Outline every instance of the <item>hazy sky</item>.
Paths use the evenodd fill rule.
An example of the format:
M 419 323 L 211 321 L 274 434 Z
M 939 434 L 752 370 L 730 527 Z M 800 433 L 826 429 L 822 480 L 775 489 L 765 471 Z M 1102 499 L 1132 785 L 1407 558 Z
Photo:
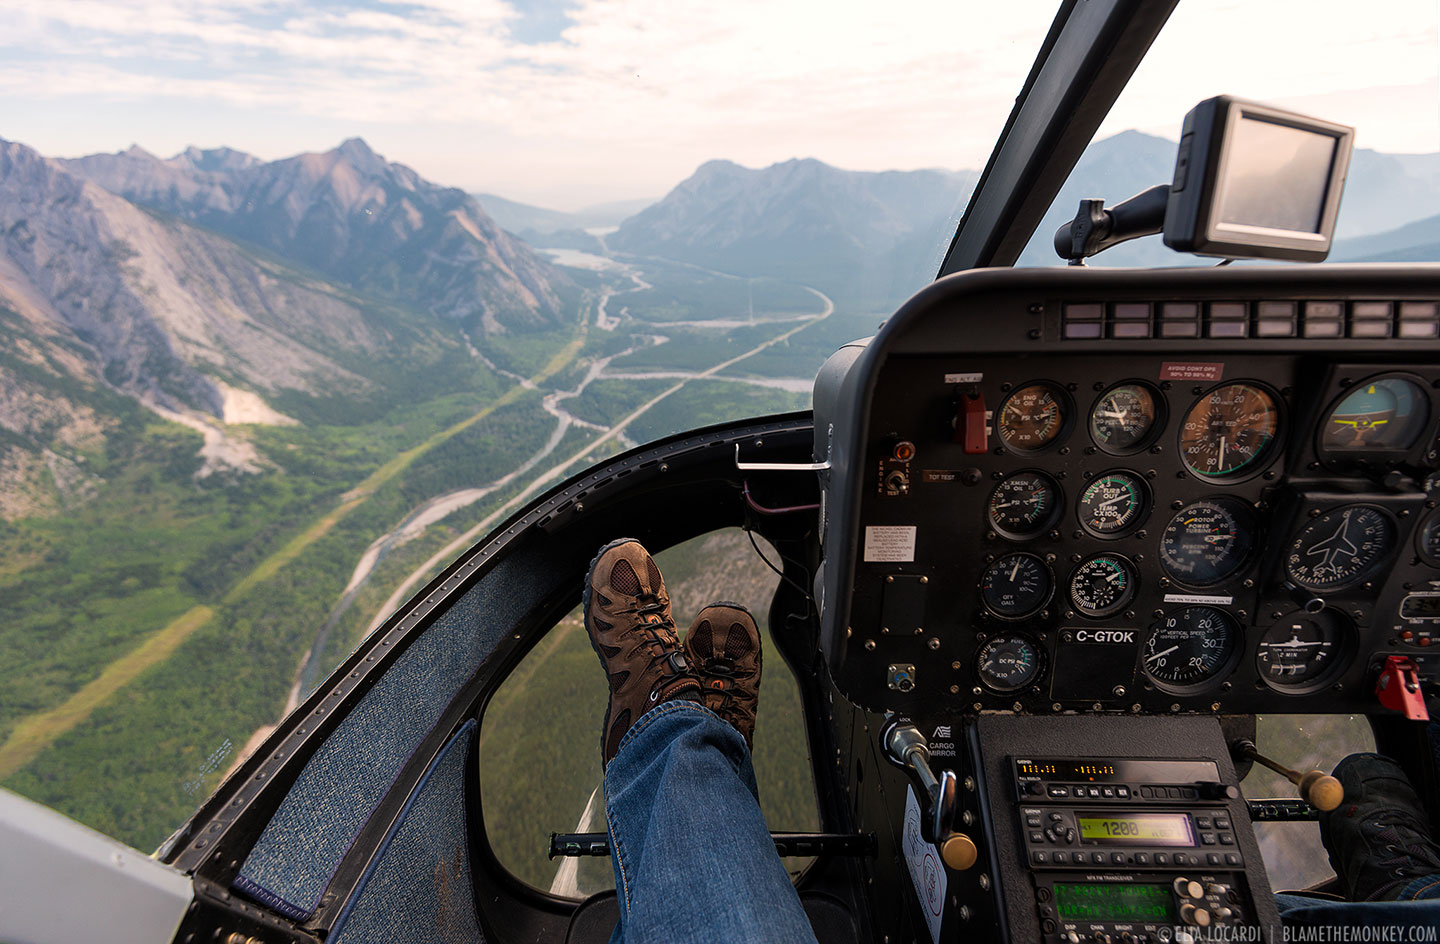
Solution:
M 855 169 L 981 168 L 1056 9 L 1053 0 L 886 2 L 759 0 L 537 0 L 0 0 L 0 135 L 57 157 L 120 150 L 134 143 L 165 157 L 189 145 L 235 147 L 268 159 L 332 147 L 346 137 L 363 136 L 376 150 L 436 181 L 564 209 L 611 199 L 659 196 L 707 159 L 724 157 L 753 167 L 806 155 Z M 1184 113 L 1201 99 L 1223 92 L 1271 101 L 1358 126 L 1357 146 L 1400 152 L 1440 151 L 1436 0 L 1184 0 L 1101 133 L 1136 128 L 1173 136 Z

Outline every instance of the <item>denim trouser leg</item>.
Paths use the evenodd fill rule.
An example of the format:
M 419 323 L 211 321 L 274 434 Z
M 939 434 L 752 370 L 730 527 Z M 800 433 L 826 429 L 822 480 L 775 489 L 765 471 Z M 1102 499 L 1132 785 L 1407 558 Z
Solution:
M 627 733 L 605 773 L 606 810 L 621 918 L 611 944 L 730 944 L 815 942 L 812 930 L 789 876 L 777 855 L 761 810 L 750 756 L 742 737 L 728 723 L 695 702 L 675 701 L 661 704 L 641 717 Z
M 1373 940 L 1428 940 L 1428 937 L 1417 937 L 1408 929 L 1440 927 L 1440 876 L 1431 875 L 1415 879 L 1402 891 L 1397 901 L 1355 902 L 1336 901 L 1295 894 L 1276 894 L 1275 899 L 1284 925 L 1294 927 L 1354 927 L 1395 929 L 1391 935 L 1366 938 Z

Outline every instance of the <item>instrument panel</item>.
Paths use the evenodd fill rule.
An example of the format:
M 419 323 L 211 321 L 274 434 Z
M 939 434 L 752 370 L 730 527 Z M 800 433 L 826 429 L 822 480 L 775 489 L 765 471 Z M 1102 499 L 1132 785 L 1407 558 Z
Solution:
M 853 697 L 885 709 L 927 703 L 964 711 L 1114 710 L 1132 713 L 1381 712 L 1376 683 L 1391 656 L 1408 658 L 1428 685 L 1440 671 L 1429 645 L 1440 635 L 1440 462 L 1440 365 L 1436 359 L 1348 356 L 1339 351 L 1247 350 L 1195 342 L 1192 356 L 1178 356 L 1175 343 L 1146 356 L 1141 345 L 1042 346 L 1040 352 L 892 352 L 880 367 L 868 405 L 849 605 L 840 652 Z M 1053 325 L 1065 302 L 1052 300 L 1044 306 Z

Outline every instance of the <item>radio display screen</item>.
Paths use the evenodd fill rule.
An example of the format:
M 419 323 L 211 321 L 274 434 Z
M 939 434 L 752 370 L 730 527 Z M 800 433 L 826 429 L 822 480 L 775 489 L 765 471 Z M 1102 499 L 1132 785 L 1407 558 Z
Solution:
M 1178 813 L 1091 814 L 1078 814 L 1077 819 L 1082 842 L 1127 845 L 1194 846 L 1189 815 Z
M 1064 921 L 1146 922 L 1173 924 L 1178 920 L 1173 897 L 1168 886 L 1141 884 L 1055 883 L 1054 896 L 1058 916 Z

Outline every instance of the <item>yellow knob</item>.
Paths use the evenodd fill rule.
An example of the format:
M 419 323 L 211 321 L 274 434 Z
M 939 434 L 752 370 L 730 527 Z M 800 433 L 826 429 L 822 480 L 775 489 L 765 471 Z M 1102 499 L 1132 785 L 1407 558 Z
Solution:
M 1306 801 L 1319 810 L 1328 812 L 1338 807 L 1344 799 L 1344 789 L 1337 779 L 1318 770 L 1311 770 L 1303 775 L 1299 783 L 1299 792 Z
M 960 871 L 968 870 L 974 865 L 978 857 L 978 850 L 973 841 L 966 835 L 962 833 L 951 833 L 943 841 L 940 848 L 941 856 L 946 865 L 953 870 Z

